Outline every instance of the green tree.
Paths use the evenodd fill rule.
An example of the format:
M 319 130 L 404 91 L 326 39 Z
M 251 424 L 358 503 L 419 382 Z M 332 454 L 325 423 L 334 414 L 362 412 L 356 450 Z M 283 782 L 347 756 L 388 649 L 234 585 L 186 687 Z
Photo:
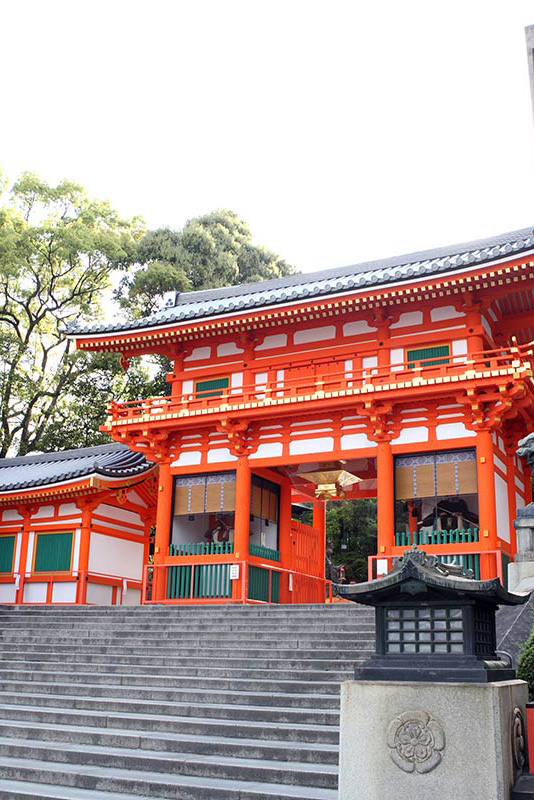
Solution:
M 346 580 L 351 581 L 367 581 L 367 560 L 368 556 L 376 553 L 377 517 L 376 499 L 361 499 L 359 500 L 340 500 L 327 503 L 326 519 L 327 543 L 332 552 L 331 559 L 334 564 L 344 564 L 346 569 Z
M 112 357 L 107 370 L 92 356 L 72 352 L 72 345 L 63 335 L 62 330 L 72 319 L 93 320 L 101 314 L 101 294 L 110 284 L 111 271 L 126 268 L 135 261 L 142 228 L 137 220 L 122 220 L 107 203 L 90 199 L 79 185 L 65 181 L 54 187 L 26 172 L 7 192 L 4 185 L 0 213 L 0 456 L 41 449 L 92 443 L 92 439 L 102 440 L 93 416 L 102 407 L 117 381 L 124 383 L 116 358 Z
M 245 222 L 234 212 L 224 209 L 192 219 L 178 232 L 167 228 L 150 231 L 139 241 L 138 256 L 140 268 L 126 275 L 118 292 L 121 303 L 132 315 L 145 316 L 154 312 L 160 305 L 163 294 L 170 291 L 193 291 L 267 280 L 292 274 L 294 269 L 272 252 L 253 243 L 251 232 Z

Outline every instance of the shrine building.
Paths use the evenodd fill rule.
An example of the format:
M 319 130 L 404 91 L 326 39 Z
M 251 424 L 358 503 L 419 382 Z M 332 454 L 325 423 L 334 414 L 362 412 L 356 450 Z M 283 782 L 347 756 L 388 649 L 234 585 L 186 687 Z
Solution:
M 154 522 L 157 481 L 157 466 L 118 442 L 99 446 L 53 453 L 0 459 L 0 603 L 17 604 L 67 604 L 134 605 L 141 603 L 143 566 L 148 560 L 151 526 Z
M 515 453 L 518 440 L 533 429 L 534 409 L 531 341 L 534 337 L 534 231 L 526 229 L 479 241 L 316 273 L 294 275 L 267 282 L 176 295 L 162 310 L 142 320 L 71 327 L 68 333 L 81 351 L 119 352 L 125 370 L 131 357 L 156 353 L 170 358 L 169 396 L 111 405 L 104 429 L 112 438 L 160 466 L 154 565 L 146 571 L 147 599 L 152 602 L 324 602 L 329 587 L 325 577 L 325 502 L 339 498 L 377 498 L 377 550 L 370 563 L 372 575 L 386 573 L 394 557 L 415 543 L 444 560 L 457 560 L 481 578 L 502 576 L 515 551 L 515 511 L 531 500 L 530 473 Z M 292 520 L 292 502 L 313 502 L 313 519 L 306 524 Z

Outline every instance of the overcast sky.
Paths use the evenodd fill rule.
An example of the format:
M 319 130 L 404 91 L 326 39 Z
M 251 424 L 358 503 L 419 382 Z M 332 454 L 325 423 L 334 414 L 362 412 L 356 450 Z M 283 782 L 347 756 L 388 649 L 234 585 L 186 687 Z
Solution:
M 187 219 L 219 207 L 233 208 L 249 223 L 255 238 L 304 271 L 337 266 L 491 235 L 534 224 L 534 137 L 523 26 L 534 23 L 533 0 L 449 0 L 445 3 L 411 0 L 322 0 L 97 0 L 74 2 L 16 0 L 2 5 L 0 164 L 11 179 L 28 169 L 53 182 L 65 177 L 80 181 L 94 196 L 107 199 L 124 215 L 141 214 L 149 226 L 181 227 Z

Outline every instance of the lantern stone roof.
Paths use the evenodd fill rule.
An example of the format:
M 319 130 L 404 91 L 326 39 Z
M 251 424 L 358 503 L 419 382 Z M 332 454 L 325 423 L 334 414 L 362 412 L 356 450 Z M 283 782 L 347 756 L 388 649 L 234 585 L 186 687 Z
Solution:
M 422 279 L 449 272 L 456 272 L 534 251 L 534 228 L 527 228 L 484 239 L 348 266 L 308 273 L 296 274 L 273 280 L 223 288 L 175 294 L 164 308 L 147 317 L 131 321 L 108 321 L 104 323 L 84 324 L 74 322 L 67 328 L 66 334 L 77 337 L 87 335 L 153 328 L 186 321 L 242 312 L 317 297 L 322 297 Z
M 439 562 L 436 556 L 429 555 L 415 546 L 405 552 L 404 556 L 395 559 L 393 568 L 387 575 L 371 581 L 359 584 L 337 585 L 338 594 L 346 599 L 367 605 L 376 606 L 401 596 L 406 600 L 411 595 L 420 594 L 427 589 L 445 599 L 459 599 L 463 602 L 477 601 L 494 605 L 516 605 L 526 603 L 530 596 L 529 592 L 520 594 L 508 592 L 502 585 L 499 578 L 488 580 L 475 580 L 458 566 L 443 564 Z
M 143 454 L 131 451 L 127 446 L 120 443 L 111 443 L 98 446 L 11 458 L 0 459 L 0 492 L 10 492 L 52 485 L 89 477 L 94 475 L 109 479 L 126 479 L 147 474 L 154 468 L 154 464 L 148 461 Z

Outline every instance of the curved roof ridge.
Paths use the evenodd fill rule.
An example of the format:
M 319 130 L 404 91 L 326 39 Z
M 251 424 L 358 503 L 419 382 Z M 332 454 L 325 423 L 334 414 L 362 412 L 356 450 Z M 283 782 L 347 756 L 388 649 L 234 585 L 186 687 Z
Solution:
M 483 239 L 347 266 L 328 269 L 311 273 L 300 273 L 268 281 L 176 294 L 172 302 L 150 316 L 133 321 L 106 324 L 80 325 L 74 322 L 65 330 L 70 336 L 141 329 L 181 322 L 287 302 L 345 292 L 353 289 L 389 285 L 412 278 L 419 278 L 476 265 L 534 249 L 534 229 L 529 227 Z

